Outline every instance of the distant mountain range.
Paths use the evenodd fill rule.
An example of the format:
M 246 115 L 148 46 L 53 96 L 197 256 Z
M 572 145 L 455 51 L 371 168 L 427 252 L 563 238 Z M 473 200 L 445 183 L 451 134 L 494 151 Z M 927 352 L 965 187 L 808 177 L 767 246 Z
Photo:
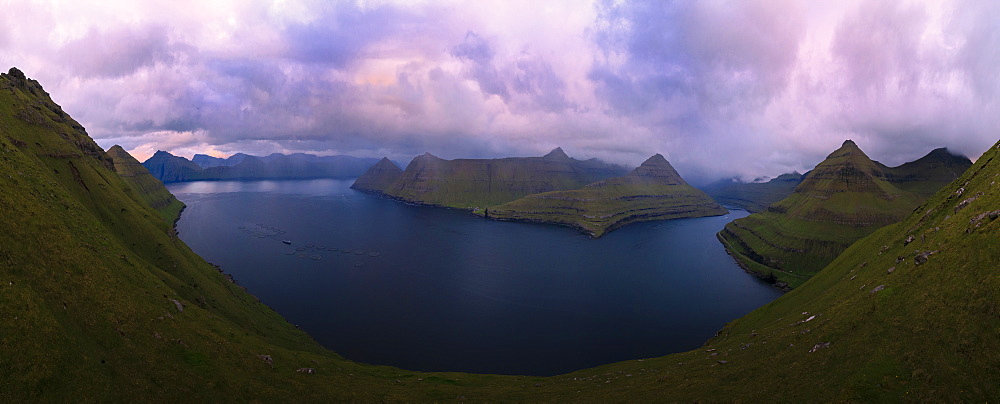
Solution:
M 568 157 L 560 147 L 541 157 L 517 157 L 497 159 L 468 159 L 444 160 L 429 154 L 418 156 L 403 171 L 387 159 L 382 160 L 357 179 L 352 188 L 408 202 L 468 209 L 490 219 L 551 223 L 572 226 L 596 238 L 613 229 L 639 221 L 726 214 L 725 210 L 702 192 L 688 185 L 661 155 L 657 154 L 631 172 L 619 166 L 607 164 L 595 159 L 579 160 Z
M 808 173 L 804 174 L 794 173 L 783 174 L 766 182 L 744 182 L 734 179 L 723 179 L 703 187 L 701 189 L 721 204 L 742 208 L 752 213 L 764 211 L 768 205 L 779 201 L 789 196 Z
M 848 140 L 805 176 L 789 196 L 769 206 L 766 210 L 729 223 L 719 235 L 728 249 L 747 270 L 787 287 L 795 287 L 823 268 L 854 242 L 883 226 L 899 221 L 938 189 L 957 178 L 973 164 L 968 158 L 952 154 L 945 149 L 937 149 L 918 160 L 891 168 L 872 160 L 852 141 Z
M 225 159 L 199 154 L 191 160 L 158 150 L 154 155 L 142 163 L 153 176 L 165 183 L 204 180 L 237 180 L 335 178 L 354 178 L 364 173 L 368 168 L 377 163 L 377 159 L 346 156 L 318 156 L 300 153 L 287 155 L 276 153 L 262 157 L 253 156 L 241 153 L 235 154 Z

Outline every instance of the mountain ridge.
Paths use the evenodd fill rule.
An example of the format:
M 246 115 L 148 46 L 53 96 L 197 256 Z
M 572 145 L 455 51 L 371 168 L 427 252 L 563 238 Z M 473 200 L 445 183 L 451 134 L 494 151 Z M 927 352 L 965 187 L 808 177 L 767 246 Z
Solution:
M 662 155 L 655 154 L 624 176 L 605 179 L 574 190 L 553 191 L 529 195 L 510 202 L 474 212 L 496 220 L 547 223 L 571 226 L 594 238 L 600 237 L 610 231 L 635 222 L 720 215 L 728 212 L 706 194 L 687 184 Z
M 346 156 L 319 156 L 301 153 L 289 154 L 273 153 L 267 156 L 261 157 L 237 153 L 226 159 L 222 159 L 204 155 L 196 155 L 197 162 L 162 151 L 158 151 L 143 163 L 155 177 L 165 183 L 174 182 L 209 180 L 245 180 L 278 179 L 350 178 L 356 177 L 364 173 L 367 168 L 376 163 L 377 159 Z
M 474 209 L 501 204 L 531 194 L 555 190 L 574 189 L 599 180 L 625 174 L 624 168 L 593 160 L 579 160 L 566 156 L 559 147 L 542 157 L 511 157 L 492 159 L 464 159 L 444 160 L 427 152 L 414 158 L 398 176 L 394 176 L 392 181 L 385 179 L 373 181 L 377 173 L 373 172 L 365 178 L 371 183 L 390 184 L 377 188 L 369 188 L 367 184 L 355 182 L 351 188 L 411 203 L 467 209 Z
M 943 180 L 960 167 L 973 165 L 967 158 L 952 165 L 935 166 L 927 163 L 939 159 L 941 152 L 933 151 L 921 159 L 892 168 L 870 159 L 853 141 L 847 140 L 805 176 L 789 196 L 768 206 L 767 210 L 730 222 L 719 234 L 719 238 L 744 269 L 777 284 L 781 288 L 795 287 L 824 267 L 855 241 L 886 225 L 899 221 L 926 198 L 930 190 L 938 190 L 948 182 Z M 919 173 L 920 178 L 914 177 L 912 173 Z

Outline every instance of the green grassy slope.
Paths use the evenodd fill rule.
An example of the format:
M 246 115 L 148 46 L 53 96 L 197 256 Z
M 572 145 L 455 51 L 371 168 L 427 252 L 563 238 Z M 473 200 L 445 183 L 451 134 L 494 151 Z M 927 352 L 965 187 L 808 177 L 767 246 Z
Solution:
M 744 183 L 725 180 L 714 183 L 702 188 L 703 191 L 721 204 L 740 207 L 752 213 L 765 211 L 768 206 L 785 198 L 792 194 L 794 190 L 805 176 L 797 173 L 785 173 L 764 183 Z
M 468 209 L 498 205 L 532 194 L 556 190 L 577 189 L 595 181 L 625 174 L 625 169 L 593 160 L 582 161 L 570 158 L 561 149 L 557 148 L 545 156 L 495 159 L 466 159 L 444 160 L 428 153 L 414 158 L 401 175 L 389 186 L 381 191 L 384 195 L 407 202 Z
M 112 161 L 114 171 L 131 187 L 126 192 L 136 194 L 132 196 L 141 198 L 160 213 L 168 222 L 175 223 L 185 205 L 175 198 L 158 179 L 152 176 L 146 168 L 120 146 L 115 145 L 106 152 L 106 156 Z
M 1000 183 L 1000 143 L 996 144 L 957 180 L 942 189 L 900 222 L 884 227 L 857 242 L 806 283 L 769 304 L 726 326 L 701 349 L 666 357 L 618 363 L 554 378 L 539 398 L 584 397 L 591 400 L 638 401 L 654 399 L 659 401 L 836 402 L 849 401 L 872 402 L 922 401 L 933 402 L 992 402 L 1000 399 Z
M 476 212 L 498 220 L 525 221 L 560 224 L 574 227 L 593 237 L 599 237 L 609 231 L 628 224 L 643 221 L 707 216 L 724 214 L 728 212 L 704 193 L 688 185 L 661 155 L 657 154 L 627 175 L 597 182 L 577 190 L 557 191 L 534 194 L 508 203 L 482 210 Z
M 936 151 L 916 162 L 893 169 L 873 161 L 850 140 L 810 172 L 788 197 L 769 206 L 765 212 L 756 213 L 728 224 L 718 237 L 744 268 L 783 287 L 796 287 L 825 266 L 855 241 L 883 226 L 900 220 L 928 196 L 927 190 L 938 189 L 968 166 L 960 164 L 936 165 L 927 162 L 938 161 Z
M 0 351 L 0 398 L 4 401 L 108 400 L 119 401 L 187 401 L 194 397 L 206 401 L 233 401 L 337 398 L 364 401 L 410 398 L 418 400 L 453 398 L 469 383 L 488 383 L 495 378 L 483 375 L 456 382 L 452 374 L 424 374 L 351 363 L 319 346 L 187 248 L 173 233 L 172 225 L 112 169 L 112 163 L 77 123 L 54 104 L 38 83 L 13 72 L 0 77 L 0 216 Z M 298 368 L 315 368 L 316 374 L 296 373 Z M 425 378 L 420 388 L 412 388 L 416 378 Z M 271 364 L 259 356 L 270 355 Z

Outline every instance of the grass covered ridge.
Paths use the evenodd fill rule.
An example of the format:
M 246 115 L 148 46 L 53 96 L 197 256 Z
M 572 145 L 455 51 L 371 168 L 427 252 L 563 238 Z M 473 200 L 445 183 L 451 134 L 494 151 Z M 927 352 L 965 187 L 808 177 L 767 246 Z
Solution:
M 597 182 L 576 190 L 556 191 L 530 195 L 505 204 L 476 211 L 493 219 L 561 224 L 576 228 L 593 237 L 599 237 L 612 230 L 635 222 L 726 214 L 726 210 L 701 191 L 687 184 L 662 156 L 657 154 L 627 175 Z
M 761 212 L 730 222 L 719 234 L 719 238 L 743 267 L 752 273 L 788 288 L 796 287 L 828 264 L 854 242 L 881 227 L 899 221 L 930 195 L 929 190 L 937 190 L 962 173 L 972 163 L 966 158 L 952 155 L 943 149 L 933 151 L 922 159 L 891 169 L 868 158 L 852 141 L 846 141 L 842 147 L 832 153 L 803 179 L 792 194 Z

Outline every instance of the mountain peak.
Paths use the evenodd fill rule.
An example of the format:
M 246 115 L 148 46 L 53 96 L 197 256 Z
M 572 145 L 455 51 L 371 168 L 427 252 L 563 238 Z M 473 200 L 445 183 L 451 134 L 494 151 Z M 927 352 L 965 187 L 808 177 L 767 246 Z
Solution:
M 830 154 L 809 173 L 798 186 L 794 192 L 801 193 L 816 193 L 825 197 L 840 192 L 847 192 L 870 193 L 882 199 L 891 199 L 892 197 L 883 185 L 888 185 L 883 182 L 886 178 L 885 167 L 869 158 L 852 140 L 846 140 L 841 147 Z
M 651 179 L 660 182 L 668 184 L 687 184 L 664 157 L 660 154 L 655 154 L 649 158 L 638 167 L 631 172 L 632 176 L 642 179 L 647 180 Z
M 554 159 L 569 159 L 569 156 L 565 153 L 561 147 L 557 147 L 551 151 L 547 154 L 543 156 L 543 158 Z
M 652 166 L 661 165 L 665 164 L 669 166 L 669 162 L 661 154 L 657 153 L 646 160 L 639 166 Z
M 176 157 L 170 153 L 166 151 L 161 150 L 157 150 L 151 158 L 160 157 L 160 158 L 167 157 Z
M 397 171 L 401 172 L 402 171 L 396 164 L 386 157 L 384 157 L 374 165 L 368 170 L 377 169 L 385 170 L 387 169 L 393 171 Z

